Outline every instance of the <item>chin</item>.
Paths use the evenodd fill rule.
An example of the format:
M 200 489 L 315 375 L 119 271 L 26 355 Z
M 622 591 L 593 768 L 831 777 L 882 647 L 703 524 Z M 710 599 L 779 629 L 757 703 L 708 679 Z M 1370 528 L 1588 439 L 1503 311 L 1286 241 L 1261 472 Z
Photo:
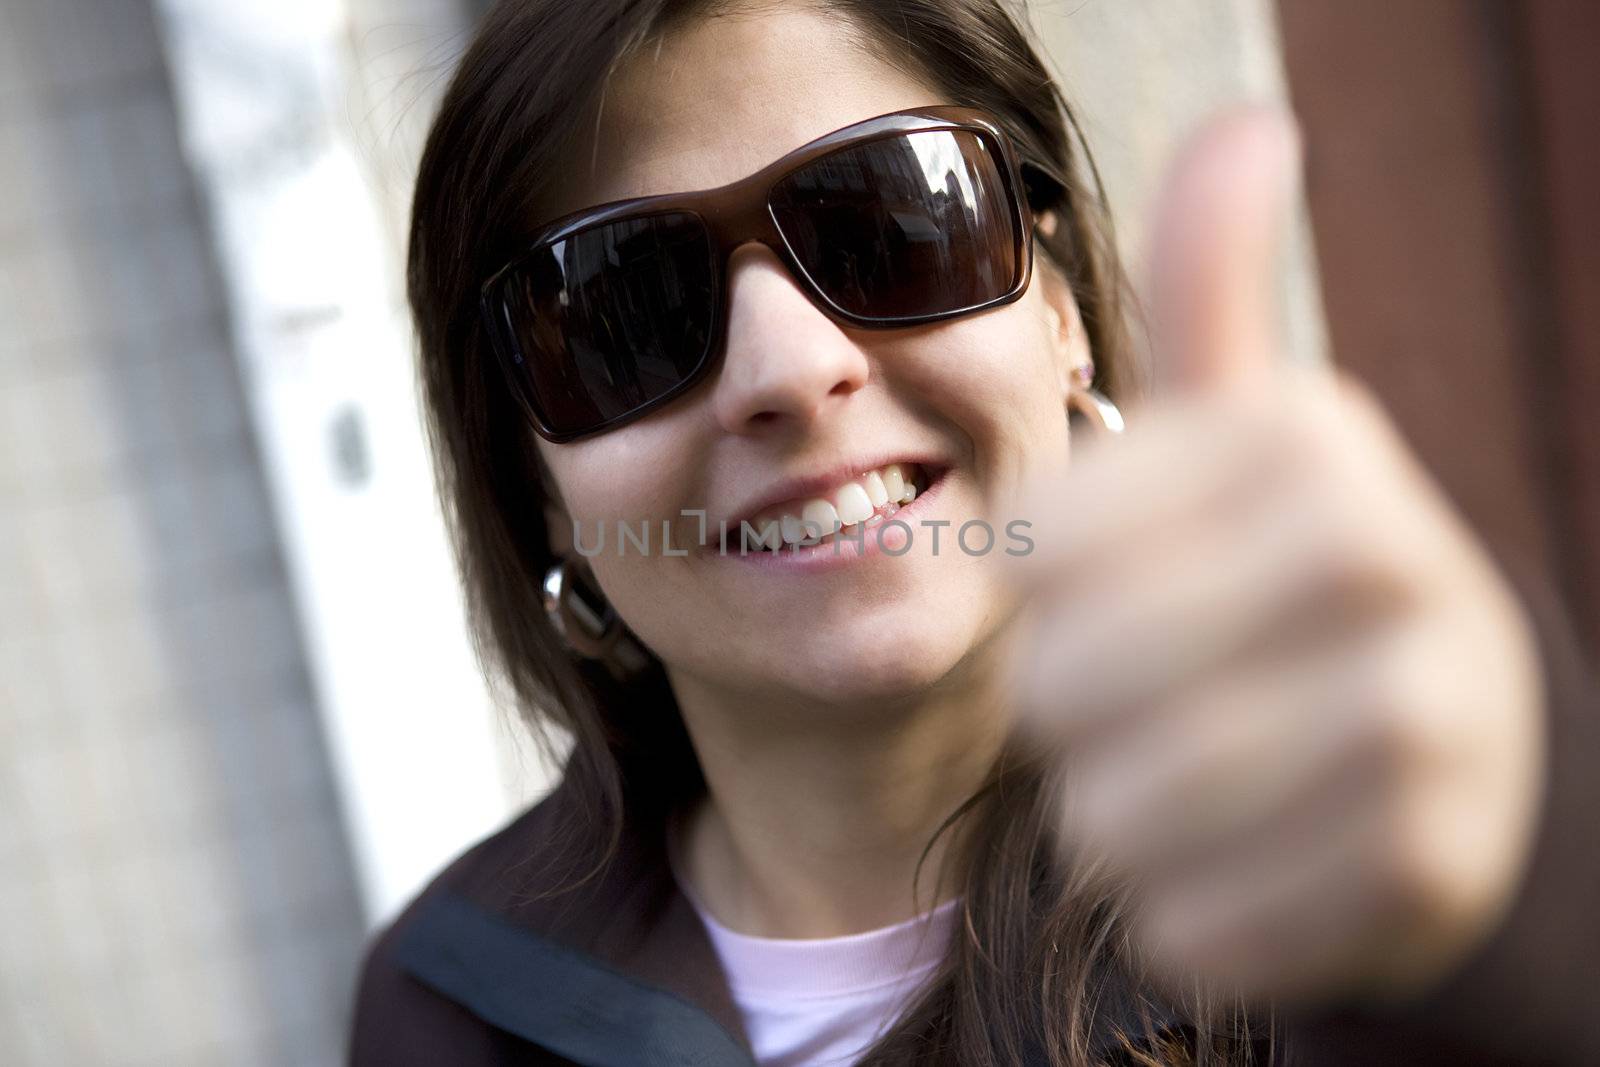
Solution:
M 793 692 L 798 698 L 827 706 L 853 707 L 865 704 L 893 706 L 945 681 L 965 660 L 982 635 L 960 615 L 924 604 L 903 604 L 904 610 L 854 618 L 845 624 L 811 631 L 799 640 L 789 639 L 777 647 L 765 644 L 759 649 L 752 649 L 749 661 L 765 673 L 765 681 L 755 685 Z

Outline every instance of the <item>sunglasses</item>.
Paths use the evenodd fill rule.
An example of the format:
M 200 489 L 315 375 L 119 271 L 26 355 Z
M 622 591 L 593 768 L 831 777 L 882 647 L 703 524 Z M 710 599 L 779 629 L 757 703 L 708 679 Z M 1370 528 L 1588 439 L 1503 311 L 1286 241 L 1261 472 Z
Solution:
M 713 189 L 626 199 L 581 210 L 540 227 L 524 250 L 481 286 L 483 322 L 512 388 L 540 435 L 558 444 L 616 428 L 672 401 L 703 379 L 722 353 L 727 322 L 726 263 L 733 249 L 753 240 L 769 246 L 816 307 L 841 324 L 890 329 L 940 321 L 1014 301 L 1026 290 L 1032 265 L 1031 216 L 1012 142 L 986 113 L 965 107 L 931 106 L 875 117 L 822 136 L 738 181 Z

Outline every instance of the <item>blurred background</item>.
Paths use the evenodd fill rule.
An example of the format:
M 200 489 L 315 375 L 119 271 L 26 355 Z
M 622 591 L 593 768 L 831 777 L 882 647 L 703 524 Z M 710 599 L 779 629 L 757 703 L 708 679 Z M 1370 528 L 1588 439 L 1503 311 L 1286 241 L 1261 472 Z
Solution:
M 471 650 L 418 414 L 402 274 L 407 205 L 418 150 L 439 95 L 483 5 L 473 0 L 0 0 L 0 1065 L 338 1063 L 364 939 L 450 858 L 542 794 L 552 780 L 514 720 L 486 691 Z M 1085 122 L 1137 272 L 1146 211 L 1176 140 L 1222 102 L 1285 96 L 1282 39 L 1313 68 L 1330 33 L 1314 5 L 1245 0 L 1065 0 L 1033 4 L 1033 21 Z M 1327 332 L 1306 220 L 1288 250 L 1282 295 L 1283 319 L 1297 356 L 1323 359 Z M 1355 132 L 1383 102 L 1341 117 L 1326 69 L 1308 99 L 1319 123 Z M 1449 144 L 1427 148 L 1435 167 L 1453 167 Z

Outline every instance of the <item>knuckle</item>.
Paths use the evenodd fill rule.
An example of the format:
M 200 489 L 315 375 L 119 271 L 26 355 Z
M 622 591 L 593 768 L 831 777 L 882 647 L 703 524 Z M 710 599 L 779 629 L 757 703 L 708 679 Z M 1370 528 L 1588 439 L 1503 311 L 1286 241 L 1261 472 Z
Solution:
M 1390 413 L 1376 393 L 1362 380 L 1346 373 L 1339 373 L 1336 378 L 1328 407 L 1335 418 L 1348 428 L 1354 426 L 1374 437 L 1390 437 L 1395 435 L 1394 424 Z
M 1397 437 L 1392 421 L 1381 402 L 1362 381 L 1342 372 L 1336 372 L 1331 381 L 1321 373 L 1292 379 L 1293 387 L 1282 392 L 1274 404 L 1256 413 L 1254 443 L 1281 474 L 1301 480 L 1311 475 L 1321 480 L 1342 480 L 1353 489 L 1362 484 L 1361 469 L 1370 462 L 1374 442 Z
M 1378 770 L 1387 783 L 1402 785 L 1410 780 L 1418 769 L 1429 761 L 1438 742 L 1438 719 L 1433 713 L 1430 688 L 1426 672 L 1403 641 L 1386 635 L 1370 653 L 1367 675 L 1360 698 L 1365 714 L 1365 732 L 1370 754 L 1375 757 Z
M 1384 615 L 1400 611 L 1415 602 L 1412 584 L 1391 543 L 1374 528 L 1367 508 L 1361 497 L 1336 479 L 1307 489 L 1310 498 L 1303 521 L 1306 532 L 1301 549 L 1311 590 L 1323 599 L 1327 607 L 1353 612 Z
M 1438 860 L 1438 851 L 1433 833 L 1422 815 L 1422 805 L 1414 799 L 1390 808 L 1384 820 L 1377 869 L 1380 873 L 1380 903 L 1383 910 L 1404 924 L 1411 925 L 1428 921 L 1439 913 L 1449 895 L 1450 883 L 1447 869 Z
M 1332 380 L 1334 396 L 1338 404 L 1352 408 L 1363 416 L 1379 415 L 1383 409 L 1380 401 L 1367 383 L 1360 378 L 1342 370 L 1336 370 Z
M 1261 426 L 1263 432 L 1258 444 L 1277 460 L 1280 469 L 1303 478 L 1309 473 L 1325 475 L 1339 470 L 1346 462 L 1348 451 L 1348 428 L 1337 419 L 1320 391 L 1297 390 L 1284 394 L 1284 401 L 1270 408 Z
M 1320 591 L 1330 595 L 1346 595 L 1387 583 L 1388 567 L 1380 547 L 1357 522 L 1353 510 L 1339 494 L 1325 491 L 1319 494 L 1310 511 L 1311 532 L 1305 545 L 1313 581 Z

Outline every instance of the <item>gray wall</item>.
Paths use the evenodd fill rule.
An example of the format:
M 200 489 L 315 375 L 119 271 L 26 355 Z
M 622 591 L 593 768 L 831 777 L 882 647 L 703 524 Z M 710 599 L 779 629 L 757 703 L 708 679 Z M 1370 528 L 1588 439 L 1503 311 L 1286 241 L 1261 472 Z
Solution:
M 249 432 L 206 226 L 179 149 L 171 99 L 148 0 L 0 0 L 0 1064 L 331 1064 L 337 1062 L 362 924 L 264 490 Z
M 1146 274 L 1148 224 L 1171 160 L 1182 141 L 1219 108 L 1243 101 L 1286 102 L 1285 83 L 1273 0 L 1034 0 L 1029 6 L 1032 24 L 1057 71 L 1064 92 L 1077 109 L 1109 194 L 1125 259 L 1136 283 Z M 1327 345 L 1308 218 L 1303 208 L 1287 227 L 1279 283 L 1279 309 L 1285 358 L 1314 362 L 1326 359 Z

